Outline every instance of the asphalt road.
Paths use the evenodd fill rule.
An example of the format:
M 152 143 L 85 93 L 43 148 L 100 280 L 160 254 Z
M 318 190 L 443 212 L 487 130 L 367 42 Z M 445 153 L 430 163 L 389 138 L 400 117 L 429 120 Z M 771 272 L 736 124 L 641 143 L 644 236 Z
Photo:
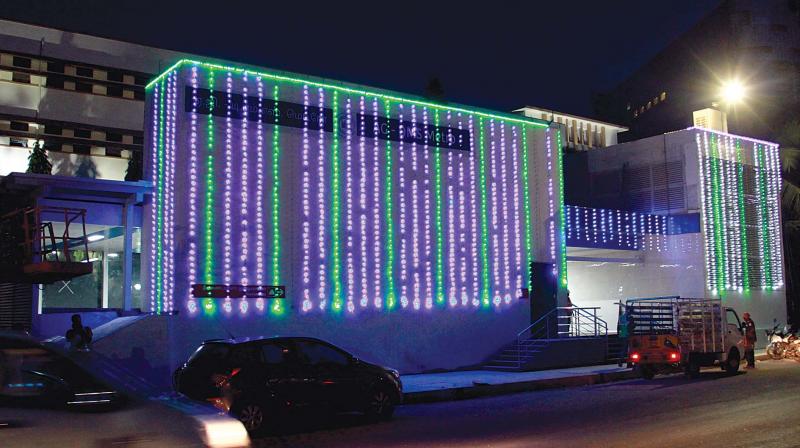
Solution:
M 759 362 L 757 368 L 728 378 L 716 369 L 704 371 L 697 380 L 689 380 L 680 375 L 657 377 L 653 381 L 633 380 L 588 387 L 534 392 L 479 399 L 399 407 L 392 421 L 372 425 L 359 416 L 348 415 L 304 420 L 288 427 L 283 427 L 278 434 L 254 440 L 255 447 L 498 447 L 502 448 L 545 447 L 800 447 L 800 362 L 784 360 Z

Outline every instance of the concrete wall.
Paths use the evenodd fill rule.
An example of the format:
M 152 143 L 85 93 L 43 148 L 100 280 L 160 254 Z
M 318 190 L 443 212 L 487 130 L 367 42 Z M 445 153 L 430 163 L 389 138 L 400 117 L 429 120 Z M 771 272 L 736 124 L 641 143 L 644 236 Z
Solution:
M 151 92 L 150 98 L 164 123 L 156 127 L 163 138 L 147 135 L 149 172 L 156 175 L 157 195 L 145 218 L 149 272 L 145 272 L 153 308 L 177 311 L 172 339 L 177 363 L 204 339 L 215 337 L 269 335 L 309 335 L 324 338 L 368 360 L 391 365 L 406 373 L 469 366 L 480 362 L 511 339 L 530 322 L 530 303 L 518 299 L 527 277 L 527 257 L 523 257 L 525 214 L 521 195 L 526 184 L 530 193 L 531 242 L 536 260 L 551 261 L 560 257 L 558 234 L 559 181 L 555 131 L 531 120 L 524 129 L 514 116 L 488 116 L 457 109 L 428 108 L 395 97 L 390 103 L 391 117 L 468 131 L 472 146 L 462 149 L 446 148 L 361 136 L 355 127 L 361 107 L 368 116 L 386 116 L 384 99 L 338 91 L 335 127 L 322 131 L 313 127 L 261 123 L 222 116 L 186 113 L 186 84 L 191 82 L 191 65 L 182 66 L 168 91 Z M 277 301 L 231 299 L 197 300 L 190 298 L 191 283 L 285 283 L 288 299 Z M 279 83 L 279 99 L 288 114 L 288 103 L 332 108 L 335 89 Z M 256 95 L 259 86 L 252 73 L 245 82 L 241 73 L 214 70 L 215 89 Z M 213 183 L 211 214 L 206 214 L 209 137 L 209 118 L 212 132 Z M 441 167 L 441 230 L 436 230 L 436 157 Z M 391 154 L 391 221 L 387 217 L 387 154 Z M 207 273 L 205 267 L 207 221 L 213 249 Z M 275 82 L 263 79 L 264 99 L 272 99 Z M 338 160 L 338 202 L 331 192 L 335 187 L 332 160 Z M 209 85 L 206 68 L 198 67 L 198 86 Z M 274 143 L 280 146 L 279 166 L 273 171 Z M 528 172 L 522 170 L 522 150 L 527 144 Z M 271 198 L 276 174 L 279 178 L 278 202 Z M 387 243 L 389 221 L 393 229 L 393 244 Z M 485 184 L 479 183 L 481 162 L 485 168 Z M 275 260 L 275 237 L 280 241 L 280 253 Z M 339 221 L 338 234 L 331 230 L 334 217 Z M 256 231 L 260 214 L 265 230 Z M 392 274 L 385 269 L 393 258 Z M 441 278 L 437 272 L 437 260 L 442 267 Z

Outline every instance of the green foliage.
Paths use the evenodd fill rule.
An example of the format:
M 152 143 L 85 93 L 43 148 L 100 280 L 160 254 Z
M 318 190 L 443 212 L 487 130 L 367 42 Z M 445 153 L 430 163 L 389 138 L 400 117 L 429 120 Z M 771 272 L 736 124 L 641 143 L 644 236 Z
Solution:
M 48 157 L 46 150 L 37 142 L 28 157 L 29 164 L 26 172 L 36 174 L 52 174 L 52 165 Z
M 138 181 L 142 179 L 143 175 L 142 160 L 141 162 L 142 154 L 137 151 L 132 151 L 129 159 L 125 177 L 125 181 Z

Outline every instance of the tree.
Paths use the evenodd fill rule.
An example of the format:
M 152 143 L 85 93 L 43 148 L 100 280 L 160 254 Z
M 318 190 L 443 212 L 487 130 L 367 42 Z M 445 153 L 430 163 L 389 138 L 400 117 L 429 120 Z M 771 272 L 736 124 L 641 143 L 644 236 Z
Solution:
M 129 158 L 128 165 L 126 170 L 125 181 L 137 181 L 141 180 L 143 176 L 143 172 L 141 158 L 141 153 L 137 151 L 132 151 Z
M 48 157 L 47 152 L 37 141 L 28 157 L 29 164 L 26 172 L 36 174 L 52 174 L 52 165 Z
M 442 83 L 438 77 L 433 77 L 429 79 L 429 80 L 427 85 L 425 89 L 425 96 L 430 99 L 440 101 L 444 99 L 445 92 Z

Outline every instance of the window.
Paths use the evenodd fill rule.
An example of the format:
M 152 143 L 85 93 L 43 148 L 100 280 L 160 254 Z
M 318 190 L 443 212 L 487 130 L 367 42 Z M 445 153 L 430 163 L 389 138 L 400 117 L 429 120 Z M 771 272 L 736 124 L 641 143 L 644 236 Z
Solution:
M 74 131 L 74 135 L 75 137 L 88 139 L 91 138 L 91 130 L 87 129 L 75 129 Z
M 16 67 L 26 68 L 30 69 L 31 68 L 31 64 L 32 62 L 30 58 L 26 58 L 17 56 L 13 56 L 13 65 Z
M 229 358 L 229 365 L 232 367 L 238 367 L 251 366 L 259 364 L 261 360 L 260 351 L 258 346 L 254 344 L 247 344 L 234 347 Z
M 344 366 L 349 364 L 349 357 L 342 352 L 329 346 L 313 341 L 299 341 L 296 343 L 298 350 L 298 357 L 301 362 L 314 366 L 321 365 L 333 365 Z
M 25 83 L 30 84 L 31 80 L 30 74 L 26 73 L 17 72 L 13 72 L 12 77 L 12 81 L 15 82 L 21 83 Z
M 143 86 L 147 84 L 149 79 L 149 76 L 140 76 L 138 75 L 134 77 L 134 82 L 135 84 Z
M 269 342 L 262 345 L 262 353 L 264 361 L 267 365 L 278 365 L 286 362 L 289 358 L 290 350 L 285 344 L 277 342 Z
M 92 93 L 92 84 L 84 83 L 80 82 L 76 82 L 75 85 L 75 90 L 79 92 L 88 93 Z
M 9 142 L 9 146 L 16 147 L 26 147 L 27 145 L 27 139 L 22 138 L 10 137 Z
M 145 97 L 145 92 L 142 90 L 135 90 L 134 93 L 134 99 L 144 101 Z
M 89 78 L 93 77 L 93 71 L 91 68 L 83 67 L 76 67 L 76 76 L 89 77 Z
M 91 153 L 91 147 L 90 145 L 80 144 L 73 144 L 73 153 L 85 155 L 90 155 Z
M 123 76 L 122 72 L 115 70 L 109 70 L 107 73 L 107 80 L 117 82 L 123 82 Z
M 64 87 L 64 78 L 60 76 L 54 75 L 48 75 L 46 79 L 46 87 L 50 88 L 54 88 L 63 89 Z
M 121 86 L 113 85 L 109 85 L 107 86 L 106 87 L 108 96 L 117 97 L 122 97 L 123 95 L 123 90 Z
M 139 135 L 134 135 L 133 138 L 133 144 L 138 145 L 142 145 L 143 143 L 143 136 Z
M 11 121 L 10 124 L 10 128 L 11 130 L 27 132 L 29 131 L 29 123 L 23 122 Z
M 65 67 L 63 62 L 53 61 L 48 61 L 47 64 L 47 70 L 51 72 L 58 73 L 64 73 L 64 71 Z
M 110 142 L 122 142 L 122 135 L 119 133 L 110 132 L 106 132 L 106 140 Z
M 62 128 L 59 126 L 48 124 L 44 125 L 44 130 L 45 134 L 61 135 L 62 133 Z
M 199 347 L 189 358 L 188 362 L 199 366 L 219 364 L 226 359 L 230 351 L 230 345 L 218 343 L 207 343 Z

